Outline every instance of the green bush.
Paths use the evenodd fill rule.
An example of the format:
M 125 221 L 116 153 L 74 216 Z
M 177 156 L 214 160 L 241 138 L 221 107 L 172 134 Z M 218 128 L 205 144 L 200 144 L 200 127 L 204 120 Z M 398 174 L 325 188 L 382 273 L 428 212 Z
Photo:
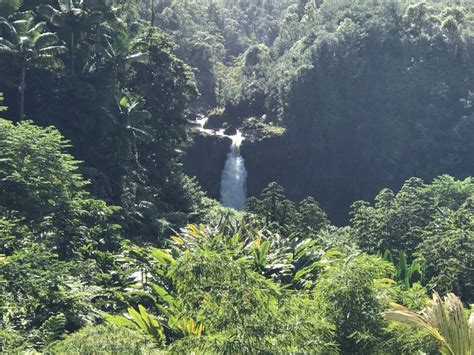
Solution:
M 105 202 L 93 199 L 84 187 L 89 183 L 78 173 L 79 162 L 66 152 L 70 145 L 54 127 L 42 128 L 26 121 L 16 124 L 0 118 L 0 193 L 0 238 L 3 238 L 2 225 L 16 223 L 15 230 L 28 227 L 31 233 L 18 235 L 16 243 L 10 242 L 10 249 L 34 242 L 38 242 L 55 251 L 62 258 L 70 258 L 80 253 L 89 257 L 98 251 L 110 251 L 118 248 L 119 226 L 112 221 L 117 208 L 108 206 Z M 11 253 L 11 249 L 3 252 L 0 246 L 0 252 Z
M 351 232 L 356 243 L 363 251 L 374 254 L 379 251 L 389 249 L 395 256 L 401 252 L 406 253 L 406 262 L 411 263 L 417 258 L 414 265 L 419 265 L 423 271 L 422 282 L 430 288 L 443 293 L 454 292 L 467 302 L 473 301 L 474 280 L 472 270 L 474 263 L 473 251 L 474 241 L 473 225 L 474 205 L 472 196 L 474 185 L 472 178 L 458 180 L 446 175 L 437 178 L 430 184 L 426 184 L 422 180 L 414 178 L 408 179 L 397 194 L 385 188 L 376 196 L 374 204 L 360 201 L 354 203 L 352 209 Z M 421 275 L 417 272 L 418 276 L 410 280 L 406 279 L 405 283 L 416 281 Z M 412 271 L 417 268 L 412 266 Z
M 78 355 L 99 354 L 107 354 L 140 355 L 158 353 L 152 342 L 143 335 L 130 329 L 108 324 L 89 326 L 67 337 L 65 340 L 53 344 L 46 350 L 52 354 L 69 354 L 73 353 Z
M 0 327 L 10 326 L 24 335 L 37 347 L 45 346 L 49 341 L 58 339 L 66 330 L 72 331 L 90 323 L 97 318 L 97 313 L 92 301 L 99 288 L 86 284 L 73 274 L 77 272 L 72 263 L 58 260 L 57 256 L 37 246 L 25 250 L 16 252 L 6 259 L 6 264 L 0 267 L 0 308 Z
M 438 349 L 438 345 L 435 339 L 425 331 L 417 329 L 415 329 L 411 326 L 394 322 L 392 322 L 386 327 L 387 341 L 382 343 L 383 344 L 379 350 L 378 354 L 391 354 L 395 355 L 412 354 L 426 354 L 435 355 L 439 354 Z
M 0 329 L 0 354 L 7 354 L 20 351 L 27 350 L 28 344 L 25 338 L 21 336 L 18 332 L 11 330 L 4 329 Z
M 93 322 L 97 317 L 96 297 L 108 298 L 108 307 L 114 307 L 116 298 L 112 298 L 102 286 L 113 287 L 120 282 L 120 275 L 114 272 L 114 280 L 110 276 L 114 268 L 114 252 L 118 252 L 120 247 L 120 226 L 114 223 L 117 208 L 108 206 L 105 202 L 92 198 L 85 188 L 88 182 L 78 172 L 79 162 L 66 152 L 70 145 L 54 127 L 43 128 L 26 121 L 14 123 L 0 118 L 0 253 L 3 265 L 0 269 L 0 329 L 14 329 L 27 340 L 32 347 L 40 349 L 49 343 L 62 337 L 66 330 L 70 332 Z
M 315 297 L 321 309 L 336 326 L 336 338 L 343 352 L 349 354 L 369 354 L 373 352 L 377 345 L 384 337 L 384 321 L 381 315 L 389 301 L 394 295 L 391 285 L 394 282 L 386 278 L 394 274 L 393 266 L 374 256 L 362 255 L 357 256 L 351 255 L 334 266 L 327 269 L 321 276 L 315 286 Z
M 187 314 L 187 318 L 202 319 L 204 324 L 204 337 L 186 337 L 173 344 L 172 349 L 179 352 L 187 352 L 194 351 L 208 353 L 264 352 L 263 353 L 308 351 L 318 353 L 330 353 L 335 351 L 335 346 L 332 340 L 332 326 L 321 314 L 316 305 L 305 293 L 292 293 L 284 291 L 275 283 L 252 270 L 249 262 L 244 259 L 234 259 L 231 250 L 217 252 L 209 249 L 212 245 L 204 245 L 202 249 L 185 254 L 171 267 L 170 276 L 186 309 L 195 310 Z

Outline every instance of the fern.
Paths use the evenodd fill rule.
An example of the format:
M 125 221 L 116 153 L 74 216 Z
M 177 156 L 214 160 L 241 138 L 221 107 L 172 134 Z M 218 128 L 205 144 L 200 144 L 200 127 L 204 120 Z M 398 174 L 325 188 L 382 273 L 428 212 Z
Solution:
M 66 317 L 63 313 L 59 313 L 59 314 L 52 316 L 45 321 L 38 330 L 34 337 L 34 342 L 39 345 L 46 345 L 63 338 L 67 321 Z

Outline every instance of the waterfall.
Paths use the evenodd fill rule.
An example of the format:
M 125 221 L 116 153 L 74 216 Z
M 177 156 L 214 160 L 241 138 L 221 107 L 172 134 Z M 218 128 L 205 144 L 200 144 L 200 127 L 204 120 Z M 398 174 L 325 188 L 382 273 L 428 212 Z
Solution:
M 246 197 L 246 186 L 247 172 L 245 166 L 245 162 L 241 154 L 240 149 L 241 144 L 244 139 L 240 131 L 238 131 L 234 136 L 227 136 L 233 141 L 229 151 L 223 172 L 222 173 L 220 188 L 221 200 L 220 198 L 222 204 L 227 207 L 231 207 L 238 210 L 242 210 L 244 208 Z
M 193 121 L 189 121 L 193 128 L 193 129 L 205 134 L 213 136 L 226 137 L 232 140 L 232 142 L 221 177 L 220 188 L 220 202 L 225 206 L 240 210 L 244 208 L 246 197 L 246 185 L 247 173 L 244 160 L 241 154 L 240 147 L 244 139 L 244 138 L 241 132 L 237 130 L 236 134 L 231 136 L 226 134 L 224 129 L 215 130 L 206 128 L 208 117 L 200 115 Z

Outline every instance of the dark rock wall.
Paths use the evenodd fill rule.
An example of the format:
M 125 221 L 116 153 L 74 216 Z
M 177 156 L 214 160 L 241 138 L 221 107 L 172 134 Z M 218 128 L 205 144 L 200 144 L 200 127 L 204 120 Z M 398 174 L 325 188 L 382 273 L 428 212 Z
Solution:
M 194 137 L 194 144 L 187 149 L 183 162 L 186 173 L 190 176 L 196 176 L 199 183 L 203 189 L 207 192 L 208 196 L 218 200 L 220 196 L 220 182 L 221 176 L 230 147 L 231 143 L 230 139 L 224 137 L 220 137 L 197 134 Z
M 341 225 L 347 223 L 350 204 L 353 202 L 355 186 L 344 184 L 335 176 L 329 179 L 326 169 L 330 168 L 322 153 L 318 154 L 308 153 L 307 147 L 310 142 L 301 143 L 286 135 L 262 139 L 253 143 L 244 143 L 241 149 L 245 162 L 248 174 L 247 186 L 248 196 L 258 196 L 270 182 L 275 181 L 285 188 L 285 194 L 296 203 L 311 195 L 320 202 L 321 206 L 329 215 L 333 223 Z

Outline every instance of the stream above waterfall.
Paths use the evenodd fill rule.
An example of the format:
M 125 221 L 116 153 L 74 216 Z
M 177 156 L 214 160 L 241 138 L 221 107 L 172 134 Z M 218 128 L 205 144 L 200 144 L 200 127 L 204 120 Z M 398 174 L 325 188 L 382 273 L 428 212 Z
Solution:
M 244 207 L 247 194 L 246 188 L 247 176 L 247 171 L 245 165 L 245 161 L 241 154 L 240 146 L 245 139 L 241 131 L 237 130 L 235 134 L 231 135 L 226 134 L 224 129 L 220 129 L 216 130 L 205 128 L 208 118 L 200 115 L 196 120 L 191 122 L 197 131 L 208 135 L 219 137 L 226 137 L 232 141 L 221 176 L 220 187 L 220 201 L 224 206 L 233 208 L 237 210 L 242 210 Z

